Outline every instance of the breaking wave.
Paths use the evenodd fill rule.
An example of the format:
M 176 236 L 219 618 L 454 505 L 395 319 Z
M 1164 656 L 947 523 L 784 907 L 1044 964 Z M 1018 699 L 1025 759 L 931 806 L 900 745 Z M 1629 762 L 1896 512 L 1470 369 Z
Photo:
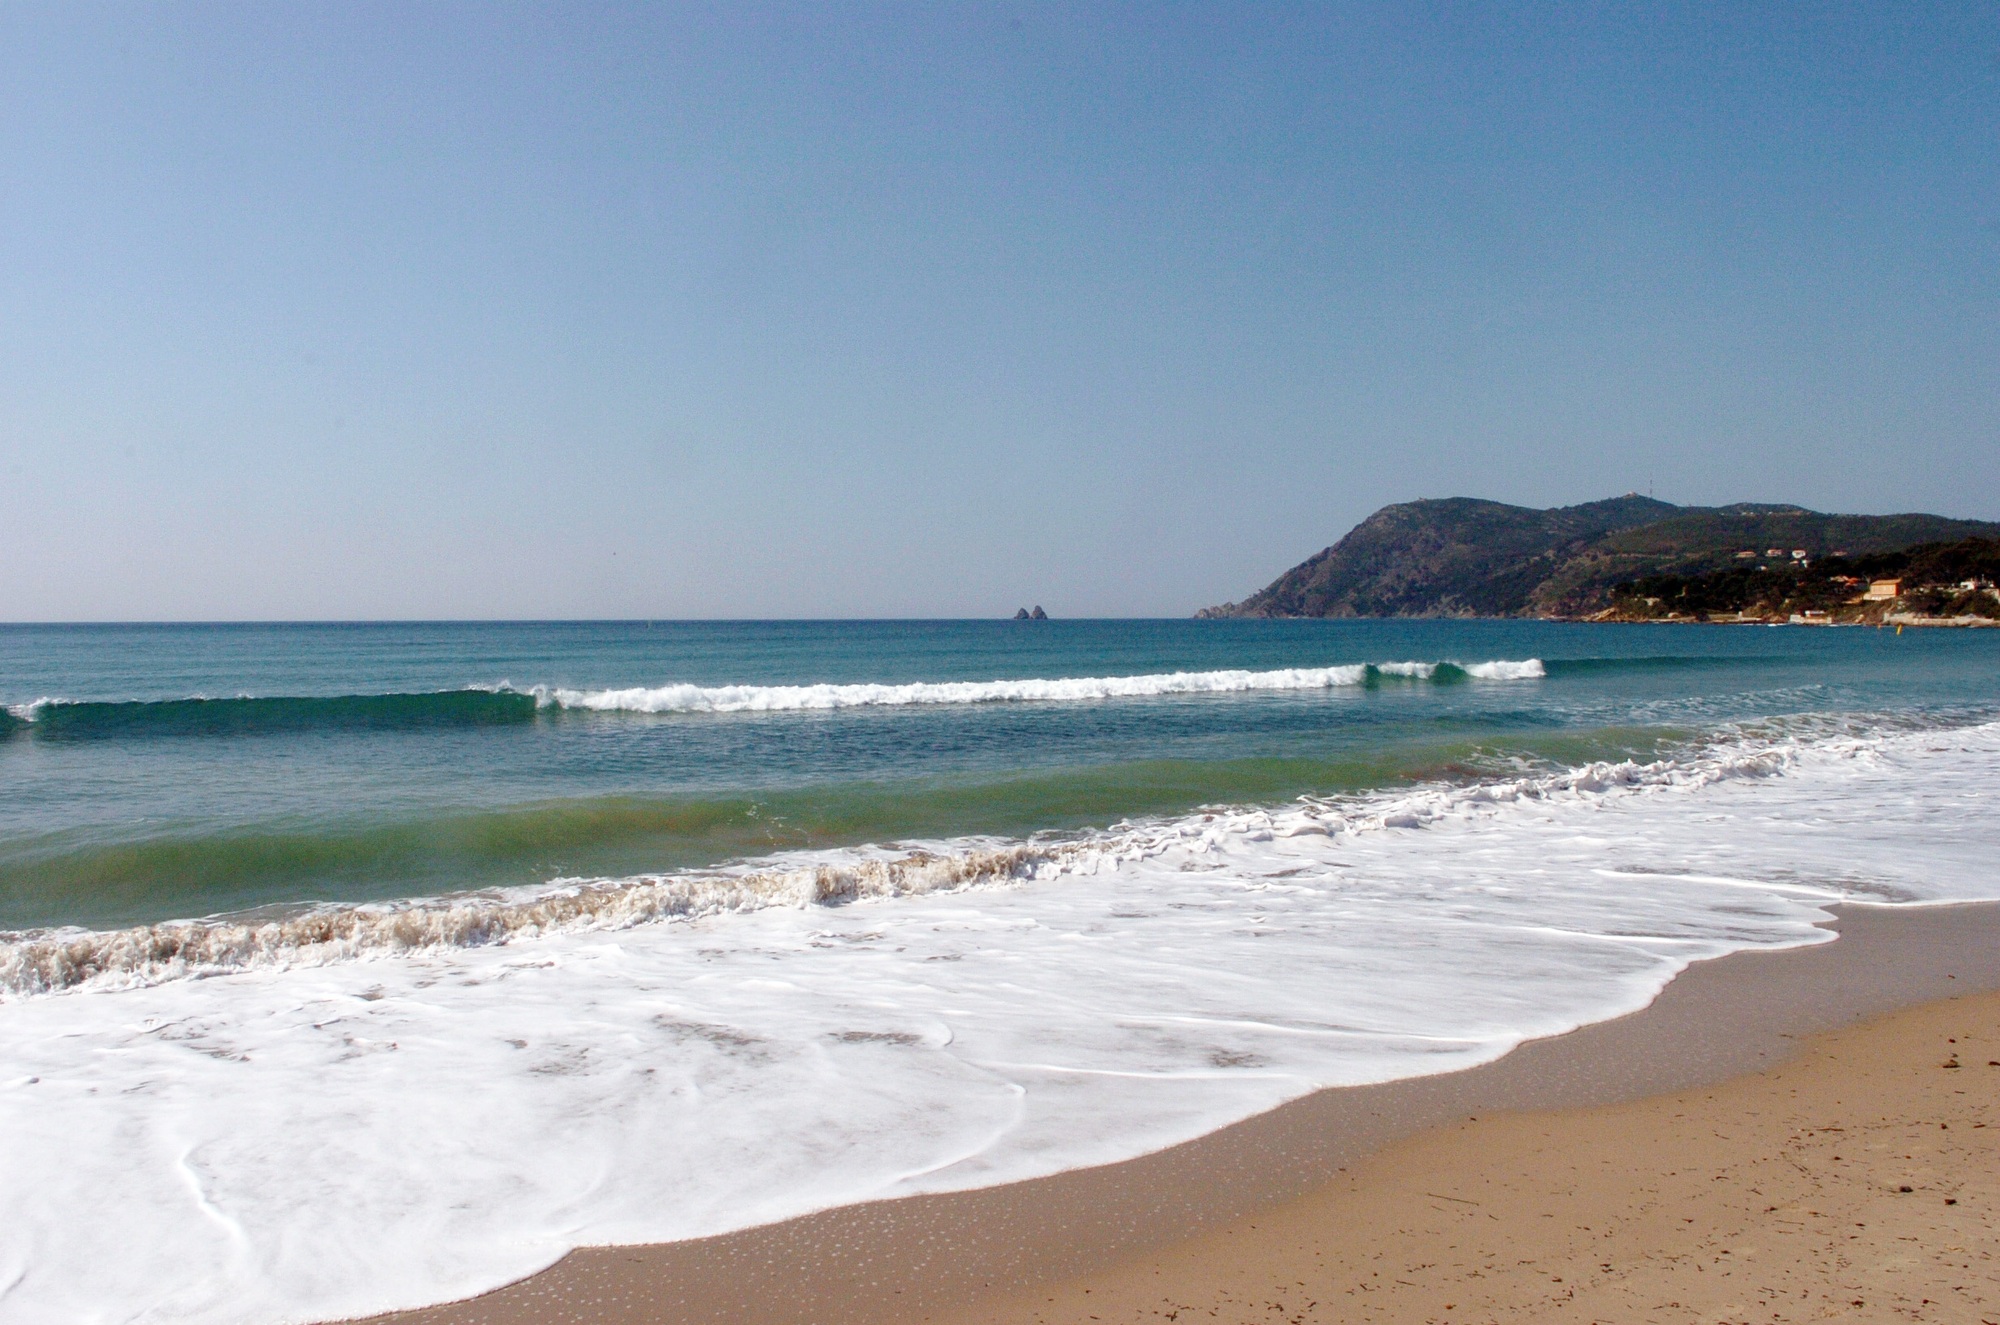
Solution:
M 613 929 L 779 906 L 806 907 L 1093 873 L 1178 848 L 1205 851 L 1228 841 L 1369 833 L 1493 815 L 1511 805 L 1694 788 L 1729 779 L 1781 774 L 1797 760 L 1797 742 L 1752 742 L 1655 762 L 1603 761 L 1552 774 L 1503 778 L 1466 786 L 1431 785 L 1411 792 L 1302 798 L 1282 808 L 1222 810 L 1116 827 L 1066 840 L 961 839 L 955 843 L 789 854 L 724 869 L 587 880 L 380 904 L 330 905 L 272 919 L 219 918 L 168 922 L 107 931 L 68 929 L 0 933 L 0 1001 L 76 989 L 126 987 L 261 968 L 312 965 L 432 949 L 482 946 L 579 929 Z
M 818 710 L 864 707 L 1067 701 L 1368 686 L 1386 680 L 1453 681 L 1535 679 L 1547 675 L 1541 660 L 1480 662 L 1393 662 L 1265 671 L 1229 670 L 1128 676 L 881 684 L 744 685 L 708 686 L 685 684 L 615 689 L 476 687 L 447 691 L 330 696 L 191 698 L 142 701 L 78 701 L 48 698 L 0 710 L 0 739 L 29 732 L 39 739 L 111 739 L 153 736 L 231 736 L 324 730 L 375 731 L 531 723 L 542 709 L 656 714 Z
M 1260 671 L 1226 670 L 1121 676 L 890 684 L 838 684 L 706 687 L 690 684 L 595 690 L 538 687 L 533 694 L 564 709 L 652 713 L 677 713 L 812 710 L 873 706 L 954 705 L 1014 702 L 1052 702 L 1180 695 L 1312 690 L 1369 685 L 1387 679 L 1436 681 L 1537 679 L 1546 674 L 1541 660 L 1466 662 L 1394 662 Z

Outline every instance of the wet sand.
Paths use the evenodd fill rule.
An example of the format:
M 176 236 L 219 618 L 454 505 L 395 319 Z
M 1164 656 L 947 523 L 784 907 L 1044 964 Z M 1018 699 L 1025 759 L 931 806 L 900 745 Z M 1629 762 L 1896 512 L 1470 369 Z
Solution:
M 1003 1187 L 853 1206 L 711 1239 L 644 1247 L 580 1249 L 541 1274 L 473 1300 L 380 1318 L 406 1325 L 596 1322 L 887 1322 L 1447 1320 L 1783 1320 L 1828 1318 L 1998 1321 L 1991 1201 L 2000 1198 L 1999 1118 L 2000 999 L 1979 997 L 2000 988 L 2000 905 L 1841 909 L 1839 942 L 1779 953 L 1745 953 L 1692 967 L 1643 1012 L 1523 1046 L 1496 1064 L 1444 1076 L 1318 1093 L 1184 1145 L 1139 1159 Z M 1940 1065 L 1965 1046 L 1958 1069 Z
M 1399 1142 L 1317 1191 L 1221 1230 L 1083 1277 L 928 1315 L 938 1325 L 1012 1325 L 1017 1322 L 1607 1322 L 2000 1321 L 2000 993 L 1930 1003 L 1808 1040 L 1795 1059 L 1747 1078 L 1623 1105 L 1481 1117 Z

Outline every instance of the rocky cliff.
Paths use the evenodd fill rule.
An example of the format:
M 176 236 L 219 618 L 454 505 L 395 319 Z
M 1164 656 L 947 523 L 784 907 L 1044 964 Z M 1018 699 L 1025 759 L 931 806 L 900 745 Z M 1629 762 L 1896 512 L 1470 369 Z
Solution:
M 1327 548 L 1242 601 L 1204 609 L 1201 617 L 1565 617 L 1589 615 L 1607 606 L 1614 585 L 1650 575 L 1701 575 L 1750 560 L 1878 553 L 1930 542 L 2000 535 L 2000 524 L 1921 514 L 1873 516 L 1827 514 L 1785 505 L 1745 503 L 1724 507 L 1685 507 L 1630 494 L 1570 507 L 1535 509 L 1469 498 L 1427 499 L 1384 507 Z

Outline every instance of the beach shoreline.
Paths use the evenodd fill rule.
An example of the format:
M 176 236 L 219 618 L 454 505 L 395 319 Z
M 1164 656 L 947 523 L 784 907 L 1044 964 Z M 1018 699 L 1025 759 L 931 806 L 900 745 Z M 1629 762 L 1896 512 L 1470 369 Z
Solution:
M 1909 1321 L 1994 1325 L 2000 1308 L 2000 992 L 1935 1000 L 1803 1039 L 1795 1055 L 1750 1076 L 1610 1106 L 1479 1115 L 1396 1142 L 1307 1196 L 1093 1273 L 922 1315 L 925 1325 L 1129 1325 L 1186 1318 L 1237 1325 L 1361 1321 L 1531 1325 L 1642 1321 L 1732 1322 Z
M 1247 1219 L 1325 1194 L 1374 1156 L 1427 1132 L 1440 1135 L 1481 1114 L 1611 1108 L 1755 1075 L 1792 1057 L 1800 1040 L 1904 1009 L 2000 989 L 2000 903 L 1835 908 L 1838 941 L 1800 948 L 1741 952 L 1688 967 L 1643 1011 L 1524 1045 L 1493 1063 L 1461 1072 L 1316 1092 L 1187 1143 L 1127 1161 L 994 1187 L 844 1206 L 776 1224 L 683 1243 L 577 1249 L 545 1271 L 477 1298 L 373 1318 L 380 1325 L 509 1325 L 513 1322 L 791 1322 L 1030 1319 L 1029 1291 L 1073 1286 L 1219 1235 Z

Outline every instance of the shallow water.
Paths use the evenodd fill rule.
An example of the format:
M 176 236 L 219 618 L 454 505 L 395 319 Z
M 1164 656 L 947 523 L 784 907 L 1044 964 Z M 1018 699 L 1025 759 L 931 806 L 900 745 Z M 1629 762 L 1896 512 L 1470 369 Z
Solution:
M 1990 634 L 1480 623 L 1050 623 L 0 628 L 0 692 L 15 717 L 0 752 L 0 1050 L 0 1190 L 24 1216 L 0 1234 L 0 1319 L 307 1320 L 452 1297 L 526 1273 L 580 1243 L 693 1236 L 877 1195 L 1002 1181 L 1169 1145 L 1314 1088 L 1468 1066 L 1535 1036 L 1640 1007 L 1686 962 L 1743 947 L 1822 941 L 1812 922 L 1843 897 L 1895 904 L 1997 895 L 1985 839 L 2000 762 L 2000 644 Z
M 1534 623 L 1168 621 L 0 627 L 0 700 L 13 716 L 0 758 L 0 927 L 132 924 L 271 905 L 360 900 L 710 864 L 761 851 L 976 833 L 1021 836 L 1191 808 L 1472 775 L 1509 760 L 1562 764 L 1654 750 L 1723 721 L 1801 711 L 1971 713 L 2000 706 L 1992 637 L 1965 633 L 1574 626 Z M 929 687 L 928 702 L 690 712 L 689 704 L 809 702 L 812 687 Z M 1525 664 L 1534 659 L 1549 673 L 1536 681 L 1395 675 L 1393 664 Z M 1271 684 L 1279 669 L 1319 669 L 1324 680 Z M 825 704 L 866 697 L 820 690 Z

